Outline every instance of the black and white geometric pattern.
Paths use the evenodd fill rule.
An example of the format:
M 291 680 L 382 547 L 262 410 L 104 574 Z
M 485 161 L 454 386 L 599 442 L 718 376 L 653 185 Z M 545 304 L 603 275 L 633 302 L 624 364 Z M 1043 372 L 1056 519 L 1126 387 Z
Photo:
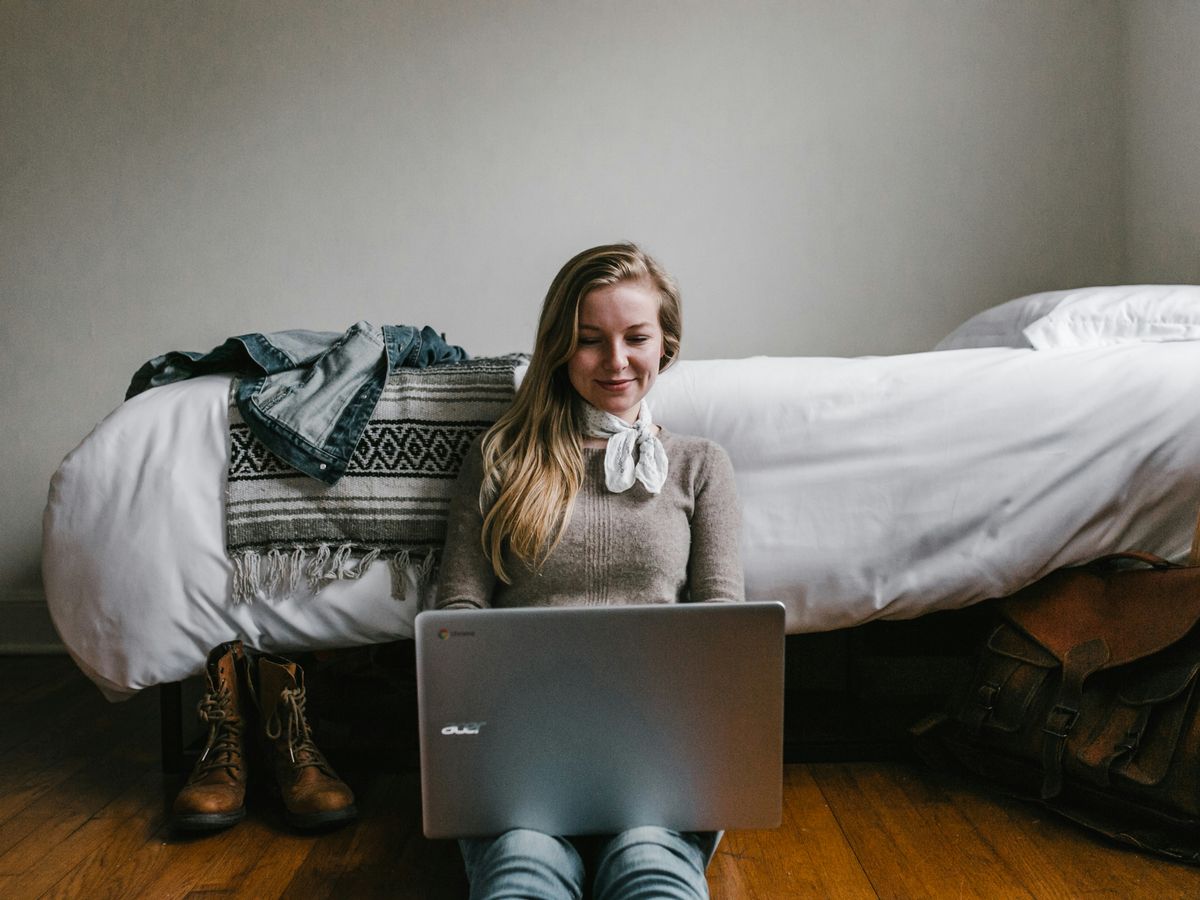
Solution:
M 254 478 L 275 477 L 307 477 L 289 466 L 268 450 L 266 446 L 256 439 L 246 424 L 230 424 L 230 445 L 231 455 L 227 479 L 231 481 Z
M 477 435 L 493 423 L 485 421 L 457 422 L 452 423 L 423 420 L 385 420 L 369 423 L 351 458 L 350 466 L 361 475 L 392 477 L 456 477 L 470 445 Z
M 349 461 L 345 476 L 394 478 L 415 476 L 455 478 L 471 443 L 477 435 L 491 425 L 491 421 L 441 422 L 422 420 L 372 420 L 365 429 Z M 308 477 L 284 463 L 253 435 L 244 423 L 230 427 L 231 455 L 228 476 L 230 481 L 266 478 L 303 478 Z

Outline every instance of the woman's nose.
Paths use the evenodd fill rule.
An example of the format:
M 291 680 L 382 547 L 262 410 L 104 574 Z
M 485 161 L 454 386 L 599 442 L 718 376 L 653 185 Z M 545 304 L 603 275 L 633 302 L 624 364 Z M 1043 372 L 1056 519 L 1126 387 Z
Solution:
M 627 361 L 624 349 L 620 344 L 610 344 L 606 356 L 606 362 L 611 369 L 618 371 L 625 367 Z

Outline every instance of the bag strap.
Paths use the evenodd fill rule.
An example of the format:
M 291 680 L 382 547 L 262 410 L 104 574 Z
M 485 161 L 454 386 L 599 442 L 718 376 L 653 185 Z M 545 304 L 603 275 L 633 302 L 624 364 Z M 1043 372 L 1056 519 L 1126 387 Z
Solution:
M 1055 797 L 1061 792 L 1064 750 L 1069 736 L 1078 721 L 1082 707 L 1084 683 L 1089 676 L 1103 667 L 1110 657 L 1109 649 L 1103 638 L 1095 638 L 1071 648 L 1063 662 L 1061 681 L 1052 707 L 1045 720 L 1042 763 L 1044 776 L 1041 794 L 1043 800 Z

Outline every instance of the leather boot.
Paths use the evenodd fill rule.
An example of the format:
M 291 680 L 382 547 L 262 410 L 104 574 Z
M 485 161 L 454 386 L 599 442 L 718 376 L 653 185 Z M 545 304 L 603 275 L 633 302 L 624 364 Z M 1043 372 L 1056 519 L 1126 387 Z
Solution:
M 241 642 L 233 641 L 219 645 L 209 653 L 205 670 L 207 689 L 199 705 L 199 716 L 209 729 L 203 752 L 173 804 L 172 823 L 177 828 L 195 831 L 215 830 L 233 825 L 245 816 L 245 798 L 247 775 L 244 741 L 246 726 L 245 712 L 252 708 L 246 690 L 246 661 Z
M 255 662 L 253 683 L 260 720 L 259 736 L 267 769 L 272 772 L 290 824 L 298 828 L 316 828 L 340 824 L 354 819 L 357 814 L 352 791 L 336 774 L 314 743 L 305 713 L 306 699 L 303 674 L 300 665 L 278 656 L 262 655 Z

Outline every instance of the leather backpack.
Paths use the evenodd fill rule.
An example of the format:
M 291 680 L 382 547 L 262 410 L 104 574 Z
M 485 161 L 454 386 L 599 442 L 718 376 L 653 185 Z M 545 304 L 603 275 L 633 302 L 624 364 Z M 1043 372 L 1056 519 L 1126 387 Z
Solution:
M 995 605 L 999 620 L 981 648 L 974 676 L 947 711 L 913 726 L 918 752 L 932 763 L 953 763 L 1019 796 L 1027 797 L 1111 838 L 1200 865 L 1200 626 L 1200 567 L 1178 565 L 1149 554 L 1130 552 L 1104 557 L 1084 566 L 1058 570 Z

